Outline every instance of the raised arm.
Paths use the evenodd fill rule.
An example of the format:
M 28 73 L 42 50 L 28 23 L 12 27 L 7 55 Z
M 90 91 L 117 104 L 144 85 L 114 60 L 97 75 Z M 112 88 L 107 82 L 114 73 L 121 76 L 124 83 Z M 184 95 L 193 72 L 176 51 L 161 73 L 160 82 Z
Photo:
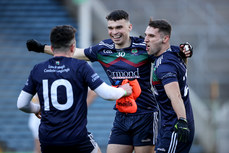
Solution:
M 53 55 L 53 53 L 51 49 L 51 46 L 45 44 L 41 44 L 41 43 L 33 39 L 30 39 L 29 41 L 28 39 L 26 43 L 28 51 L 33 51 L 39 53 L 47 53 L 45 54 Z M 73 58 L 75 58 L 88 61 L 89 59 L 86 57 L 84 53 L 84 49 L 76 48 L 76 50 L 73 56 Z

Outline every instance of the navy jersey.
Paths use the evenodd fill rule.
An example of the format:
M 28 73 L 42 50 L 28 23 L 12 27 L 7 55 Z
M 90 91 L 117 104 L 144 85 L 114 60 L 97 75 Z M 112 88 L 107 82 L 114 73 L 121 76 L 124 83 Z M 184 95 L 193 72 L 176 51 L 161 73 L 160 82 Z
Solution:
M 175 125 L 177 121 L 177 117 L 175 111 L 174 111 L 170 100 L 166 94 L 165 92 L 164 85 L 165 85 L 172 82 L 178 82 L 180 89 L 183 101 L 185 106 L 187 119 L 189 123 L 193 123 L 193 116 L 192 109 L 189 97 L 189 89 L 187 83 L 187 71 L 186 66 L 183 61 L 179 56 L 178 54 L 174 52 L 170 49 L 168 49 L 168 50 L 159 56 L 154 59 L 152 75 L 152 84 L 154 88 L 154 92 L 161 112 L 161 128 L 169 130 L 173 130 Z
M 23 90 L 33 95 L 37 92 L 40 101 L 41 109 L 41 113 L 42 117 L 41 122 L 39 129 L 39 138 L 41 143 L 49 145 L 76 144 L 86 137 L 87 137 L 87 131 L 86 127 L 87 121 L 87 106 L 86 99 L 88 90 L 88 86 L 93 90 L 100 86 L 103 82 L 87 63 L 87 62 L 71 58 L 63 57 L 54 57 L 42 63 L 35 65 L 31 72 L 27 82 Z
M 136 101 L 138 108 L 137 113 L 142 113 L 155 111 L 157 110 L 157 106 L 155 98 L 151 90 L 150 78 L 151 62 L 149 57 L 145 49 L 145 45 L 144 40 L 136 37 L 131 37 L 131 46 L 126 48 L 120 49 L 115 49 L 115 45 L 111 39 L 103 40 L 99 44 L 86 49 L 85 50 L 85 54 L 92 62 L 99 61 L 106 73 L 112 85 L 117 85 L 121 84 L 122 80 L 127 79 L 137 79 L 140 85 L 142 91 L 140 96 L 138 97 Z

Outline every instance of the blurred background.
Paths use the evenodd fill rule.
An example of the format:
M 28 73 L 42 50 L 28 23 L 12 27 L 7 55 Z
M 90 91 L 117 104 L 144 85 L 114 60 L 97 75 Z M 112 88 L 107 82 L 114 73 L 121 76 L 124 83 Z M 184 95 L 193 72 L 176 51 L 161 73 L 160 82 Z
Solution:
M 150 18 L 157 19 L 166 19 L 172 24 L 172 44 L 178 45 L 187 41 L 192 44 L 194 51 L 193 57 L 188 61 L 188 75 L 191 98 L 194 113 L 196 130 L 195 139 L 192 147 L 190 153 L 229 153 L 229 113 L 229 54 L 228 50 L 229 46 L 229 0 L 194 0 L 190 1 L 186 0 L 112 0 L 9 0 L 0 0 L 0 61 L 1 65 L 0 72 L 0 152 L 16 152 L 20 153 L 33 152 L 34 144 L 32 134 L 28 127 L 28 119 L 29 115 L 18 110 L 16 106 L 17 98 L 28 76 L 30 71 L 35 64 L 50 58 L 50 56 L 27 51 L 26 46 L 26 40 L 33 38 L 43 43 L 49 44 L 49 35 L 51 28 L 57 25 L 69 24 L 77 28 L 77 46 L 84 48 L 97 43 L 104 39 L 108 38 L 105 16 L 114 9 L 124 9 L 130 14 L 130 20 L 133 25 L 132 36 L 144 35 L 144 32 Z M 107 143 L 115 112 L 112 108 L 115 102 L 111 101 L 105 101 L 100 98 L 96 98 L 93 104 L 89 107 L 88 118 L 88 128 L 93 134 L 95 139 L 99 144 L 103 152 L 106 152 Z M 91 64 L 95 70 L 108 84 L 109 82 L 104 72 L 99 64 L 95 62 Z

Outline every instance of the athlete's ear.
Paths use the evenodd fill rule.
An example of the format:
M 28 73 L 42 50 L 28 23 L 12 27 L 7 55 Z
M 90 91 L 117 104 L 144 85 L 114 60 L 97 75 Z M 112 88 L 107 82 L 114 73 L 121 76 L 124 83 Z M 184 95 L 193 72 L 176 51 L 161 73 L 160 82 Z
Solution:
M 51 46 L 51 51 L 54 52 L 53 46 Z
M 74 53 L 75 49 L 75 44 L 72 44 L 70 47 L 70 51 Z
M 165 35 L 162 40 L 163 43 L 167 43 L 168 42 L 170 38 L 169 35 Z
M 132 24 L 129 24 L 129 31 L 133 30 L 132 29 Z

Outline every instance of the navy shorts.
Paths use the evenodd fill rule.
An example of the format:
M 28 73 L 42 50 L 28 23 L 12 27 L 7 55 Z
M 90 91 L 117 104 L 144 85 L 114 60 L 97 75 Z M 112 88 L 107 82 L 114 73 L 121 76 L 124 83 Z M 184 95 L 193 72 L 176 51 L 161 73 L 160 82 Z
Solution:
M 153 113 L 139 114 L 132 114 L 116 113 L 115 119 L 113 123 L 113 129 L 112 127 L 110 138 L 108 143 L 111 144 L 120 144 L 125 145 L 140 146 L 155 145 L 158 131 L 158 112 L 151 112 Z
M 50 145 L 42 144 L 41 142 L 41 152 L 44 153 L 74 153 L 78 152 L 76 153 L 90 153 L 97 147 L 98 147 L 96 142 L 95 142 L 91 133 L 88 133 L 87 139 L 86 137 L 84 141 L 83 139 L 80 143 L 75 144 L 57 145 Z
M 191 148 L 194 136 L 194 123 L 190 126 L 189 124 L 190 134 L 189 139 L 187 143 L 184 143 L 178 142 L 177 135 L 178 134 L 173 131 L 166 131 L 162 129 L 160 131 L 158 137 L 158 142 L 155 149 L 156 151 L 156 153 L 189 153 L 190 149 Z

